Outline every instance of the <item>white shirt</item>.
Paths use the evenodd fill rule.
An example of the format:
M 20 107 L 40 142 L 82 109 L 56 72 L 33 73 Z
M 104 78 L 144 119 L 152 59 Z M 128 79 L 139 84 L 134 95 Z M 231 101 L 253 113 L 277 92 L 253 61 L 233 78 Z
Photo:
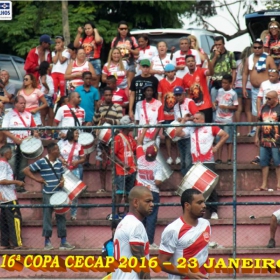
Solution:
M 159 249 L 159 253 L 172 255 L 170 262 L 176 266 L 178 265 L 177 260 L 182 257 L 187 259 L 192 258 L 196 258 L 199 264 L 200 272 L 207 275 L 207 273 L 203 265 L 207 260 L 208 256 L 208 245 L 210 238 L 211 234 L 211 230 L 209 221 L 199 217 L 197 226 L 193 226 L 186 224 L 182 217 L 180 217 L 166 227 L 163 232 L 161 237 L 161 241 Z M 168 276 L 169 279 L 179 279 L 182 277 L 170 274 Z
M 44 93 L 46 95 L 50 97 L 52 97 L 54 93 L 54 86 L 53 79 L 50 75 L 46 75 L 46 82 L 49 88 L 49 92 L 47 94 L 45 93 L 46 89 L 44 85 L 42 84 L 41 77 L 39 77 L 39 81 L 41 86 L 40 91 Z
M 153 57 L 151 62 L 153 67 L 151 68 L 154 70 L 160 71 L 164 71 L 164 67 L 168 64 L 170 64 L 172 63 L 170 58 L 170 54 L 166 54 L 166 57 L 162 59 L 160 59 L 159 55 Z M 164 78 L 164 74 L 158 75 L 160 74 L 156 74 L 154 75 L 159 81 L 162 80 Z
M 56 64 L 53 63 L 52 72 L 53 73 L 60 73 L 65 74 L 66 70 L 67 69 L 70 57 L 70 54 L 66 48 L 62 53 L 62 57 L 67 58 L 67 59 L 62 65 L 58 58 L 58 60 Z M 52 52 L 52 57 L 54 57 L 56 55 L 55 52 Z
M 128 213 L 122 221 L 118 225 L 114 237 L 114 257 L 117 261 L 121 257 L 125 257 L 129 259 L 133 256 L 131 250 L 130 245 L 144 245 L 144 251 L 146 259 L 149 260 L 149 243 L 147 234 L 144 226 L 142 222 L 136 218 L 133 214 Z M 120 269 L 116 269 L 116 271 L 112 273 L 112 279 L 139 279 L 138 274 L 133 270 L 130 272 L 124 272 Z
M 268 92 L 273 90 L 277 92 L 279 101 L 280 101 L 280 82 L 276 83 L 272 83 L 268 80 L 262 82 L 259 89 L 258 98 L 261 98 L 262 100 L 262 104 L 264 104 L 266 103 L 266 99 L 265 98 Z
M 140 69 L 140 64 L 141 60 L 146 59 L 147 59 L 151 62 L 153 58 L 157 56 L 158 55 L 158 51 L 156 47 L 150 45 L 144 50 L 140 48 L 139 49 L 139 57 L 137 61 L 136 60 L 137 65 L 136 70 L 136 76 L 139 75 L 141 75 L 142 71 Z
M 63 157 L 63 159 L 67 161 L 71 152 L 72 148 L 74 143 L 70 144 L 68 140 L 60 140 L 57 144 L 59 148 L 61 156 Z M 81 144 L 80 144 L 76 142 L 75 144 L 75 148 L 74 148 L 72 161 L 75 161 L 80 159 L 80 157 L 84 155 L 84 153 Z

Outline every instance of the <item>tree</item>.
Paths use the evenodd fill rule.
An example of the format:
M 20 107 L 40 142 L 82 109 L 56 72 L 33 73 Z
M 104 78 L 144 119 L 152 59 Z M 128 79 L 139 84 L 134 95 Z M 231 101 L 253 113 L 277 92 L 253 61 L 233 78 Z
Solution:
M 61 2 L 62 6 L 62 18 L 63 34 L 65 41 L 65 45 L 68 45 L 70 42 L 70 34 L 69 25 L 68 8 L 68 1 L 63 1 Z
M 187 11 L 187 15 L 190 17 L 194 15 L 194 20 L 190 23 L 195 23 L 199 26 L 203 26 L 206 30 L 214 32 L 219 34 L 225 37 L 228 41 L 247 33 L 247 28 L 242 26 L 242 21 L 244 21 L 244 15 L 255 11 L 261 8 L 262 4 L 260 0 L 253 0 L 255 1 L 247 0 L 248 1 L 240 0 L 216 0 L 214 1 L 198 1 L 192 5 L 191 10 Z M 221 29 L 222 25 L 215 26 L 209 22 L 209 18 L 213 16 L 218 16 L 225 20 L 229 22 L 235 27 L 236 31 L 230 35 L 225 32 Z

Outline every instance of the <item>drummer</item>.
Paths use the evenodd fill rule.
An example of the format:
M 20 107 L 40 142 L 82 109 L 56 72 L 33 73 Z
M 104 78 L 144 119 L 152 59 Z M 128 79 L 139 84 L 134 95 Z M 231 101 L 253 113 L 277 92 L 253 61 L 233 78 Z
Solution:
M 191 143 L 191 152 L 193 164 L 200 162 L 202 163 L 211 170 L 215 173 L 215 164 L 214 157 L 213 153 L 216 153 L 221 146 L 225 143 L 229 136 L 225 131 L 221 129 L 217 126 L 199 126 L 201 127 L 196 127 L 190 131 L 187 127 L 176 127 L 176 136 L 180 137 L 184 137 L 185 133 L 190 133 Z M 203 112 L 198 112 L 192 117 L 186 115 L 183 119 L 182 117 L 181 123 L 184 124 L 192 118 L 194 123 L 200 124 L 205 122 L 205 116 Z M 217 209 L 217 205 L 212 205 L 207 207 L 211 215 L 211 219 L 218 219 Z M 208 202 L 218 202 L 218 196 L 215 188 L 208 199 Z M 213 148 L 213 143 L 216 136 L 220 137 L 219 141 L 218 141 Z
M 25 174 L 27 176 L 33 180 L 43 185 L 43 204 L 49 205 L 51 197 L 55 192 L 60 191 L 64 184 L 64 180 L 63 175 L 64 171 L 62 163 L 59 159 L 60 152 L 58 145 L 54 142 L 48 143 L 47 150 L 48 154 L 44 157 L 40 159 L 26 167 L 23 171 Z M 51 243 L 50 239 L 52 235 L 52 216 L 53 208 L 43 208 L 43 234 L 42 234 L 45 238 L 45 245 L 44 250 L 50 250 L 54 249 Z M 61 241 L 59 249 L 62 250 L 71 250 L 75 248 L 75 246 L 72 246 L 66 239 L 66 219 L 65 214 L 55 214 L 56 220 L 58 237 L 61 238 Z M 32 173 L 40 173 L 40 176 L 36 176 Z
M 17 180 L 21 181 L 25 181 L 25 176 L 22 169 L 28 165 L 28 160 L 21 154 L 19 146 L 25 138 L 31 136 L 32 132 L 26 129 L 21 131 L 17 130 L 16 131 L 8 130 L 3 132 L 7 137 L 7 143 L 11 144 L 12 150 L 12 156 L 9 162 L 15 175 Z M 25 110 L 26 102 L 25 98 L 20 95 L 15 98 L 14 109 L 10 110 L 4 117 L 2 127 L 11 128 L 17 127 L 18 128 L 23 128 L 36 127 L 35 122 L 31 113 Z M 16 187 L 17 192 L 27 192 L 23 187 Z M 37 131 L 33 130 L 34 137 L 40 137 Z

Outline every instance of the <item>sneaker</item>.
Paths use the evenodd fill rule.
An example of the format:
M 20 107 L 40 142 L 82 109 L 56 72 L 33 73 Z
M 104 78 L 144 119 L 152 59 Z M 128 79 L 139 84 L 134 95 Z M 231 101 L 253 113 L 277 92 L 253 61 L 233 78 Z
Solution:
M 170 165 L 174 162 L 173 161 L 171 157 L 169 157 L 166 162 Z
M 108 216 L 107 214 L 106 220 L 112 221 L 113 219 L 113 214 L 109 214 Z M 120 220 L 123 218 L 117 214 L 115 214 L 114 219 L 115 220 Z
M 260 157 L 258 156 L 256 156 L 254 160 L 251 161 L 251 164 L 259 165 L 260 161 Z
M 76 216 L 71 216 L 71 221 L 76 221 L 77 220 Z
M 232 164 L 232 160 L 229 159 L 227 162 L 228 165 L 231 165 Z
M 70 244 L 70 243 L 66 241 L 64 244 L 60 244 L 59 250 L 71 250 L 75 248 L 76 247 Z
M 275 248 L 275 240 L 272 238 L 270 238 L 269 243 L 268 242 L 267 248 Z
M 53 250 L 54 248 L 51 243 L 47 243 L 44 248 L 44 250 Z
M 222 160 L 218 159 L 214 162 L 217 164 L 222 164 Z
M 156 244 L 154 243 L 149 245 L 149 249 L 159 249 L 159 246 Z
M 103 161 L 103 159 L 99 156 L 97 154 L 96 159 L 96 160 L 101 161 Z
M 253 127 L 253 128 L 250 133 L 247 134 L 248 137 L 254 137 L 256 132 L 256 127 Z
M 219 219 L 218 214 L 215 212 L 214 211 L 211 215 L 211 219 Z
M 181 162 L 181 161 L 180 157 L 177 157 L 175 161 L 176 164 L 180 164 Z
M 16 191 L 19 193 L 26 193 L 29 191 L 25 191 L 27 190 L 23 187 L 16 187 Z

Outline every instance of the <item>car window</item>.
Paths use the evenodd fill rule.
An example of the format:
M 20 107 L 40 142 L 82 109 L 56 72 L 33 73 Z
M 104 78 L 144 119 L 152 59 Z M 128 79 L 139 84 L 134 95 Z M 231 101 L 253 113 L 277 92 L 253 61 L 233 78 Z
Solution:
M 24 69 L 24 60 L 19 60 L 21 59 L 14 58 L 14 61 L 17 67 L 20 72 L 21 76 L 20 79 L 21 81 L 24 76 L 25 76 L 26 72 Z
M 2 60 L 0 57 L 0 66 L 1 70 L 7 70 L 9 72 L 10 78 L 10 79 L 19 80 L 19 77 L 15 68 L 11 60 Z
M 206 35 L 201 35 L 200 37 L 201 41 L 201 45 L 200 47 L 205 51 L 203 52 L 210 53 L 209 43 L 208 42 L 207 37 Z

